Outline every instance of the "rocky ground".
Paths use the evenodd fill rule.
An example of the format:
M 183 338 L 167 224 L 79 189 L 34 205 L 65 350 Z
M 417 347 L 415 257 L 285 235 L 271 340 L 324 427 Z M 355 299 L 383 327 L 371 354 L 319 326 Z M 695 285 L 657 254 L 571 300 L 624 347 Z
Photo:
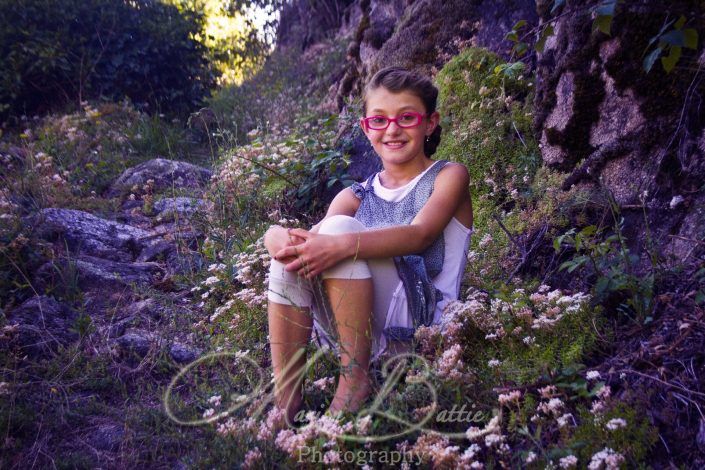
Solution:
M 196 359 L 204 349 L 192 332 L 191 324 L 202 313 L 189 299 L 191 285 L 185 279 L 201 268 L 202 258 L 196 249 L 204 234 L 198 222 L 208 204 L 201 197 L 211 175 L 210 170 L 188 163 L 157 158 L 128 169 L 115 181 L 106 197 L 120 199 L 120 210 L 109 217 L 101 217 L 79 210 L 59 208 L 44 209 L 23 220 L 44 241 L 51 244 L 60 256 L 42 265 L 29 279 L 36 295 L 7 312 L 2 349 L 22 352 L 24 364 L 50 364 L 65 357 L 76 358 L 87 351 L 98 361 L 108 365 L 102 371 L 86 370 L 86 376 L 111 383 L 131 383 L 125 377 L 150 376 L 149 370 L 161 361 L 166 371 Z M 68 409 L 61 411 L 62 419 L 57 425 L 65 432 L 40 431 L 30 452 L 36 460 L 45 446 L 91 449 L 95 464 L 111 461 L 125 442 L 128 426 L 124 419 L 130 404 L 111 403 L 110 412 L 104 415 L 91 409 L 87 401 L 92 396 L 104 404 L 117 400 L 121 393 L 85 393 L 95 387 L 74 387 L 66 385 L 64 372 L 73 365 L 69 362 L 64 370 L 52 376 L 36 377 L 36 385 L 62 394 Z M 147 207 L 145 200 L 128 196 L 134 186 L 148 185 L 156 192 L 174 189 L 191 196 L 163 197 Z M 160 409 L 159 387 L 144 391 L 144 399 Z M 67 428 L 65 411 L 83 416 Z M 5 445 L 11 444 L 13 437 L 7 435 Z M 161 374 L 162 381 L 168 379 L 168 374 Z

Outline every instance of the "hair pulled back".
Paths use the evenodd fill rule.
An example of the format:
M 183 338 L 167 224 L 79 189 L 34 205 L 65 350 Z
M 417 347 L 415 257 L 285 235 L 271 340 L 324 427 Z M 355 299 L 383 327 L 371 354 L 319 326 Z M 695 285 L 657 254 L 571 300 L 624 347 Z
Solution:
M 409 92 L 420 98 L 426 109 L 427 114 L 429 115 L 436 111 L 438 90 L 430 79 L 424 76 L 401 67 L 392 66 L 381 69 L 370 79 L 365 88 L 363 94 L 363 114 L 366 115 L 367 96 L 369 92 L 382 87 L 393 93 Z M 440 142 L 442 129 L 440 125 L 437 125 L 432 133 L 424 142 L 424 154 L 428 157 L 432 156 L 435 152 Z

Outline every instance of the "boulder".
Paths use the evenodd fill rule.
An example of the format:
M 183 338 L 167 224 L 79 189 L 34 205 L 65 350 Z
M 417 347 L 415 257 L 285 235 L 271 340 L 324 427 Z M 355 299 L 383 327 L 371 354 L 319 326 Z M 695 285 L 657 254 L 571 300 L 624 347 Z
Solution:
M 112 185 L 108 193 L 108 197 L 115 197 L 131 191 L 133 185 L 142 186 L 150 179 L 154 180 L 154 190 L 159 190 L 172 187 L 200 189 L 204 187 L 209 183 L 212 173 L 208 169 L 186 162 L 157 158 L 142 163 L 123 172 Z
M 127 306 L 124 311 L 127 316 L 132 317 L 149 317 L 155 320 L 159 320 L 162 316 L 163 308 L 157 304 L 156 300 L 152 298 L 145 299 L 135 302 Z
M 101 424 L 92 430 L 86 437 L 86 441 L 93 447 L 99 450 L 110 452 L 117 452 L 125 436 L 124 426 L 117 424 Z
M 178 342 L 174 342 L 170 349 L 170 354 L 173 360 L 178 363 L 182 364 L 186 364 L 191 362 L 195 360 L 200 355 L 200 351 L 196 348 L 191 347 L 187 345 Z
M 67 305 L 59 302 L 52 297 L 41 295 L 29 299 L 9 313 L 8 320 L 10 324 L 18 324 L 17 339 L 23 350 L 33 357 L 45 356 L 56 351 L 60 345 L 65 346 L 75 341 L 80 337 L 72 329 L 79 314 Z
M 116 343 L 123 353 L 130 354 L 135 354 L 139 357 L 143 357 L 147 355 L 153 342 L 151 337 L 148 333 L 141 330 L 129 330 L 115 341 Z
M 150 243 L 152 233 L 145 230 L 117 222 L 104 219 L 83 211 L 70 209 L 54 208 L 48 208 L 29 218 L 25 222 L 33 225 L 36 229 L 36 233 L 42 238 L 53 241 L 59 239 L 65 240 L 69 249 L 73 252 L 120 262 L 132 261 L 142 248 Z
M 180 252 L 173 250 L 166 255 L 167 275 L 184 275 L 199 272 L 204 268 L 204 260 L 202 255 L 197 251 Z
M 197 212 L 206 210 L 207 205 L 206 200 L 188 197 L 175 197 L 173 198 L 163 198 L 154 203 L 154 210 L 157 222 L 164 222 L 179 219 L 189 219 Z
M 75 280 L 83 290 L 92 289 L 123 289 L 132 285 L 143 286 L 152 284 L 163 276 L 164 270 L 160 265 L 154 262 L 124 262 L 116 261 L 84 255 L 80 255 L 76 258 L 61 258 L 57 261 L 49 262 L 39 268 L 35 275 L 35 280 L 39 286 L 47 287 L 56 286 L 59 282 L 66 282 L 61 273 L 65 273 L 75 276 Z

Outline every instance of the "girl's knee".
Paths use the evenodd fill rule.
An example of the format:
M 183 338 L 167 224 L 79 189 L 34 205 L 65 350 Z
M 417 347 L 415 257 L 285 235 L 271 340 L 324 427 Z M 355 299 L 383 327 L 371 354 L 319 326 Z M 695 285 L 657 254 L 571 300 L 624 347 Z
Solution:
M 267 296 L 269 301 L 284 305 L 292 305 L 305 308 L 312 306 L 312 292 L 310 284 L 306 281 L 298 276 L 295 272 L 286 271 L 285 264 L 277 260 L 272 259 L 268 279 L 268 291 Z
M 357 232 L 364 231 L 366 228 L 360 221 L 352 217 L 344 215 L 334 215 L 324 220 L 319 228 L 318 233 L 331 235 L 345 233 Z

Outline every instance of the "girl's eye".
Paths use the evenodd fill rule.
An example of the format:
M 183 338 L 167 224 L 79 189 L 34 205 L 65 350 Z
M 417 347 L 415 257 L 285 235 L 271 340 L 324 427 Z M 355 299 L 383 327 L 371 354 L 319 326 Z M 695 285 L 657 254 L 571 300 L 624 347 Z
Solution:
M 371 120 L 372 124 L 379 125 L 383 125 L 387 123 L 387 118 L 380 116 L 377 116 L 370 118 L 370 122 Z
M 398 119 L 401 124 L 411 124 L 416 122 L 417 118 L 417 116 L 413 114 L 409 113 L 406 113 L 401 115 Z

